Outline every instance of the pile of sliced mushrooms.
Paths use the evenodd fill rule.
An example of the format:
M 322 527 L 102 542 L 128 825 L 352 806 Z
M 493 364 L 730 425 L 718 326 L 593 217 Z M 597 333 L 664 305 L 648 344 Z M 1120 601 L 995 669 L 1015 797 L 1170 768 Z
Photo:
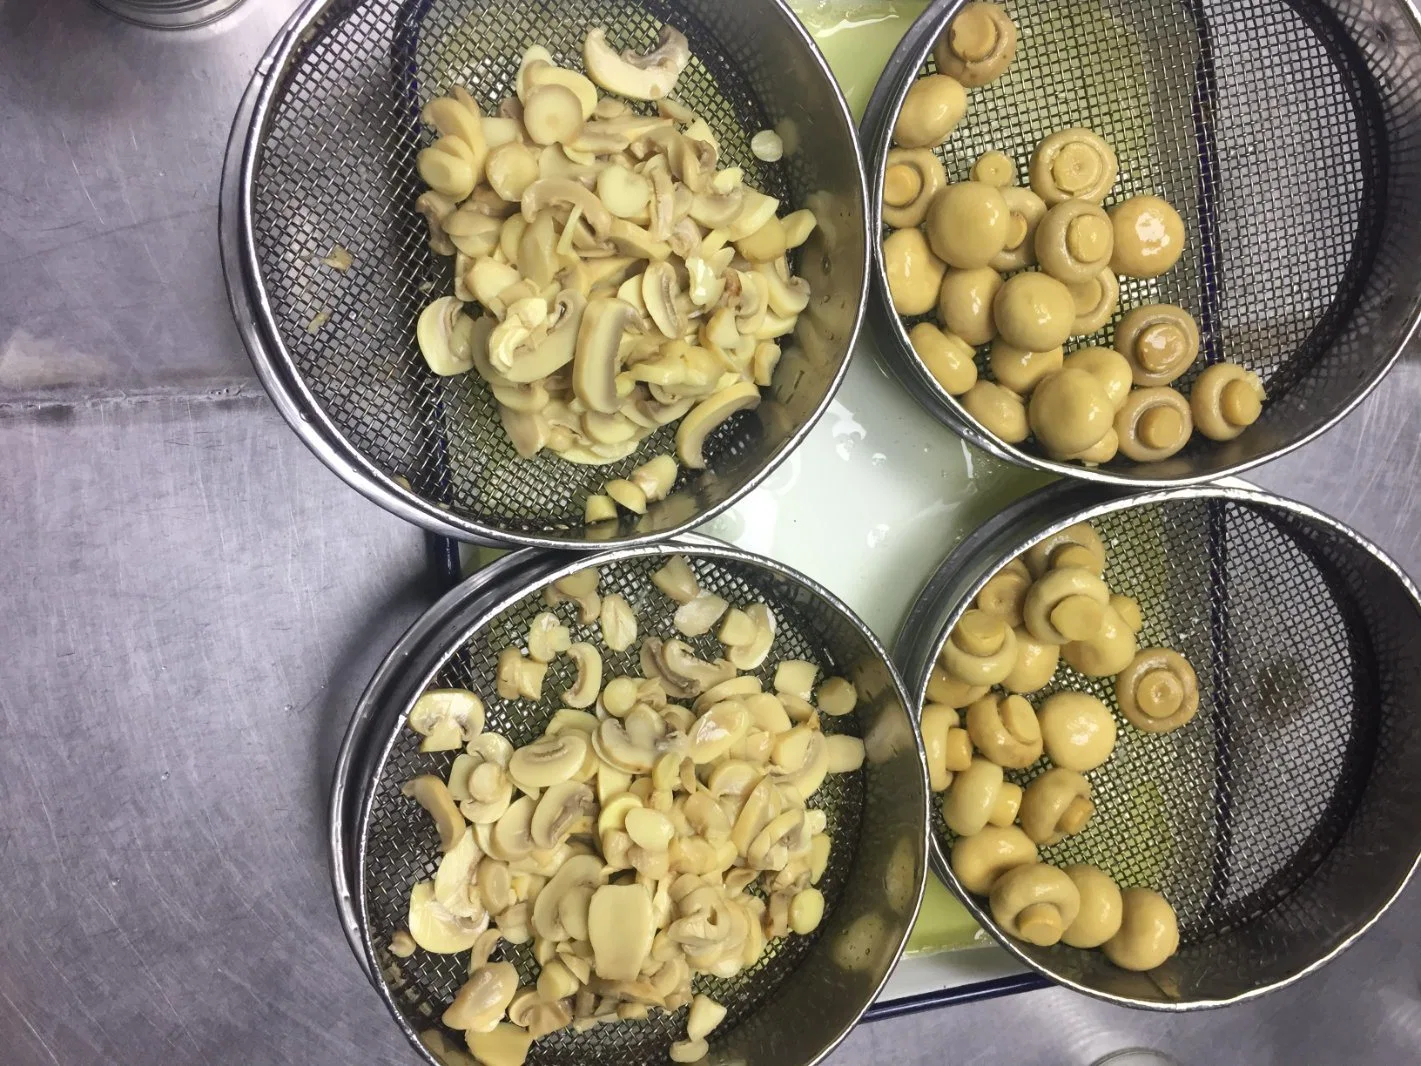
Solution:
M 817 887 L 831 853 L 825 813 L 808 805 L 828 774 L 858 771 L 865 757 L 862 740 L 821 731 L 821 715 L 844 716 L 856 709 L 857 692 L 843 677 L 818 680 L 815 664 L 786 659 L 765 670 L 776 632 L 775 616 L 764 602 L 738 607 L 702 588 L 685 557 L 674 556 L 652 576 L 655 586 L 675 603 L 675 637 L 644 636 L 638 648 L 642 676 L 604 677 L 602 652 L 593 642 L 571 639 L 579 624 L 611 651 L 623 653 L 638 643 L 638 618 L 622 595 L 599 592 L 599 572 L 592 567 L 556 581 L 544 591 L 547 610 L 532 619 L 523 647 L 506 647 L 498 657 L 496 690 L 502 701 L 541 700 L 549 664 L 566 655 L 577 670 L 541 737 L 518 748 L 485 727 L 484 701 L 470 690 L 428 690 L 407 719 L 426 752 L 463 749 L 446 778 L 421 774 L 403 788 L 433 816 L 443 855 L 434 877 L 411 890 L 408 931 L 397 932 L 388 946 L 394 955 L 470 952 L 469 977 L 442 1016 L 484 1066 L 518 1066 L 534 1040 L 570 1025 L 575 1031 L 688 1006 L 687 1037 L 669 1049 L 673 1062 L 695 1062 L 707 1054 L 706 1036 L 724 1019 L 726 1008 L 692 987 L 696 974 L 731 977 L 756 964 L 771 939 L 818 928 L 826 901 Z M 541 971 L 535 984 L 520 988 L 515 966 L 492 958 L 501 941 L 530 944 Z M 725 655 L 701 660 L 686 641 L 714 631 Z M 772 677 L 771 691 L 745 670 Z
M 545 47 L 529 47 L 517 72 L 516 93 L 488 117 L 462 87 L 429 102 L 422 117 L 440 136 L 417 156 L 418 173 L 429 187 L 415 205 L 428 222 L 431 249 L 454 258 L 454 293 L 429 303 L 418 320 L 417 341 L 430 370 L 445 376 L 476 370 L 495 395 L 509 439 L 524 458 L 547 448 L 573 463 L 617 463 L 659 428 L 678 422 L 675 450 L 683 467 L 705 468 L 705 438 L 732 414 L 756 407 L 781 355 L 777 340 L 791 333 L 810 296 L 808 283 L 792 274 L 787 255 L 807 239 L 818 223 L 808 209 L 778 217 L 779 201 L 748 185 L 739 167 L 720 167 L 718 140 L 705 120 L 670 95 L 691 57 L 685 36 L 666 26 L 653 52 L 613 51 L 602 28 L 589 30 L 583 48 L 585 74 L 558 65 Z M 778 159 L 779 141 L 756 136 L 758 154 Z M 637 112 L 626 101 L 655 101 L 656 114 Z

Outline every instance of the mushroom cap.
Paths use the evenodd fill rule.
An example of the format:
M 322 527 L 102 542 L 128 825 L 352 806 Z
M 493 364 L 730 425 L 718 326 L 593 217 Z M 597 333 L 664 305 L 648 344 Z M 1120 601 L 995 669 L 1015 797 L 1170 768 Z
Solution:
M 1200 347 L 1200 333 L 1193 316 L 1180 307 L 1166 304 L 1157 304 L 1139 307 L 1127 314 L 1116 327 L 1114 346 L 1131 364 L 1133 380 L 1137 386 L 1161 386 L 1170 384 L 1184 374 L 1197 359 Z
M 1029 435 L 1026 406 L 1017 394 L 993 382 L 978 380 L 959 399 L 964 409 L 989 433 L 1008 444 L 1016 444 L 1025 441 Z
M 970 705 L 967 710 L 966 727 L 975 748 L 986 758 L 1005 768 L 1023 769 L 1038 761 L 1044 749 L 1040 726 L 1032 705 L 1018 694 L 1001 697 L 988 695 Z
M 1137 388 L 1127 398 L 1115 418 L 1115 429 L 1119 438 L 1120 450 L 1128 457 L 1140 462 L 1162 461 L 1178 453 L 1188 442 L 1193 430 L 1192 413 L 1189 403 L 1178 391 L 1167 386 Z
M 1017 658 L 1012 670 L 1000 684 L 1010 693 L 1026 694 L 1037 691 L 1049 683 L 1055 675 L 1060 659 L 1060 645 L 1039 641 L 1023 626 L 1016 628 L 1017 648 Z
M 1018 348 L 999 339 L 993 344 L 990 354 L 990 367 L 995 380 L 1003 386 L 1022 396 L 1029 396 L 1038 384 L 1046 377 L 1062 369 L 1064 357 L 1063 349 L 1058 347 L 1044 352 L 1035 352 Z
M 1114 151 L 1102 138 L 1088 129 L 1073 128 L 1050 135 L 1039 144 L 1031 160 L 1030 173 L 1032 189 L 1050 206 L 1075 198 L 1099 204 L 1108 196 L 1118 176 L 1118 160 Z
M 1045 377 L 1032 392 L 1028 410 L 1029 422 L 1036 437 L 1048 451 L 1057 456 L 1071 456 L 1082 452 L 1096 444 L 1113 428 L 1114 408 L 1097 378 L 1086 371 L 1078 369 L 1062 369 Z
M 1087 569 L 1075 566 L 1065 566 L 1046 571 L 1033 585 L 1027 595 L 1023 613 L 1026 628 L 1040 641 L 1061 644 L 1090 638 L 1099 630 L 1109 599 L 1109 590 L 1100 576 Z
M 1105 608 L 1100 627 L 1094 635 L 1084 640 L 1071 642 L 1062 647 L 1061 655 L 1071 667 L 1081 674 L 1094 677 L 1110 677 L 1123 671 L 1135 657 L 1137 646 L 1134 631 L 1109 603 Z
M 1257 374 L 1231 363 L 1221 363 L 1206 367 L 1195 380 L 1191 388 L 1190 401 L 1194 424 L 1201 433 L 1212 440 L 1223 442 L 1235 439 L 1260 418 L 1266 394 L 1261 380 Z
M 947 140 L 966 114 L 967 98 L 962 83 L 948 74 L 939 73 L 922 76 L 915 80 L 908 90 L 894 126 L 893 137 L 895 145 L 904 148 L 928 148 L 941 144 Z
M 1036 845 L 1017 826 L 1001 827 L 988 825 L 975 834 L 958 838 L 953 844 L 950 855 L 950 867 L 965 890 L 980 895 L 987 895 L 998 877 L 1011 868 L 1036 862 L 1038 857 Z
M 1162 964 L 1179 949 L 1179 933 L 1176 912 L 1159 892 L 1143 888 L 1130 888 L 1122 892 L 1122 919 L 1119 931 L 1102 945 L 1102 949 L 1111 962 L 1124 969 L 1134 971 L 1148 971 Z
M 929 313 L 937 302 L 946 266 L 931 250 L 923 233 L 915 228 L 895 231 L 883 242 L 882 251 L 885 272 L 894 309 L 902 316 L 915 316 Z
M 1169 649 L 1155 647 L 1140 650 L 1127 665 L 1120 670 L 1114 686 L 1122 714 L 1131 725 L 1148 733 L 1165 733 L 1183 727 L 1196 716 L 1200 702 L 1197 673 L 1185 657 Z
M 1039 718 L 1046 754 L 1056 766 L 1082 773 L 1095 769 L 1108 759 L 1116 743 L 1117 727 L 1109 708 L 1097 698 L 1086 693 L 1063 691 L 1046 698 L 1039 711 Z
M 1109 214 L 1114 236 L 1114 247 L 1110 265 L 1117 274 L 1135 278 L 1155 278 L 1173 268 L 1182 256 L 1187 237 L 1183 220 L 1173 206 L 1159 196 L 1145 195 L 1130 198 L 1112 207 Z
M 1088 200 L 1070 199 L 1050 208 L 1035 230 L 1035 247 L 1038 261 L 1045 272 L 1069 285 L 1088 282 L 1110 266 L 1115 237 L 1110 218 L 1099 205 Z
M 1091 278 L 1083 282 L 1067 284 L 1075 305 L 1077 315 L 1071 330 L 1073 336 L 1082 336 L 1097 333 L 1110 323 L 1119 307 L 1121 291 L 1119 281 L 1115 273 L 1107 267 Z
M 1010 272 L 1036 265 L 1035 239 L 1038 227 L 1048 210 L 1043 200 L 1029 189 L 1008 185 L 1001 190 L 1010 214 L 1007 239 L 1003 250 L 988 264 L 998 271 Z
M 1000 151 L 993 150 L 983 154 L 974 162 L 971 172 L 971 179 L 1002 188 L 1014 185 L 1016 177 L 1016 165 L 1011 157 Z
M 938 192 L 929 208 L 927 219 L 928 233 L 933 251 L 950 266 L 960 269 L 975 269 L 985 267 L 1004 249 L 1008 238 L 1011 214 L 1001 190 L 983 183 L 969 181 L 948 185 Z
M 932 323 L 924 322 L 915 325 L 909 334 L 910 343 L 921 362 L 949 395 L 960 396 L 973 387 L 978 377 L 973 347 L 962 338 L 946 332 Z
M 979 87 L 994 81 L 1007 70 L 1016 53 L 1018 37 L 1017 28 L 1003 7 L 996 3 L 972 2 L 962 8 L 934 48 L 934 54 L 939 70 L 959 78 L 965 86 Z
M 1113 409 L 1118 412 L 1131 391 L 1133 374 L 1130 362 L 1116 350 L 1103 347 L 1086 347 L 1066 355 L 1063 365 L 1065 368 L 1082 370 L 1093 375 L 1104 390 Z
M 997 328 L 1003 338 L 1017 347 L 1033 351 L 1047 351 L 1063 345 L 1070 335 L 1070 330 L 1076 316 L 1074 302 L 1069 291 L 1062 282 L 1041 272 L 1030 271 L 1014 275 L 1004 283 L 996 295 L 994 309 Z
M 1040 862 L 1012 867 L 1001 875 L 991 888 L 990 901 L 993 918 L 1009 935 L 1040 946 L 1049 946 L 1058 942 L 1066 929 L 1075 921 L 1080 909 L 1080 896 L 1074 882 L 1060 869 Z
M 1123 918 L 1122 893 L 1115 881 L 1097 867 L 1081 864 L 1066 866 L 1064 871 L 1076 885 L 1081 899 L 1080 909 L 1074 922 L 1069 925 L 1062 937 L 1062 942 L 1076 948 L 1097 948 L 1118 932 Z
M 1040 845 L 1053 845 L 1068 835 L 1080 832 L 1094 812 L 1089 782 L 1078 772 L 1060 767 L 1053 767 L 1030 782 L 1025 789 L 1019 814 L 1021 827 L 1028 837 Z
M 913 228 L 922 224 L 926 217 L 930 203 L 938 191 L 946 185 L 946 174 L 942 163 L 929 148 L 894 148 L 888 152 L 884 181 L 883 221 L 886 225 L 895 229 Z
M 952 269 L 939 273 L 940 288 L 936 295 L 937 316 L 946 330 L 974 347 L 991 341 L 996 335 L 993 308 L 995 297 L 1003 282 L 1001 276 L 988 266 L 974 269 Z

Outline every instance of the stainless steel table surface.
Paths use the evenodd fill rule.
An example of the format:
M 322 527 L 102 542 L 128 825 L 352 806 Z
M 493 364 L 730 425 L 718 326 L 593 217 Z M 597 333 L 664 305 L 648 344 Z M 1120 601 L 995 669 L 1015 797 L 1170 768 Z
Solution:
M 421 535 L 351 493 L 297 443 L 256 385 L 228 315 L 216 254 L 217 174 L 230 116 L 251 68 L 293 0 L 253 0 L 211 28 L 171 35 L 126 26 L 76 0 L 0 0 L 0 500 L 4 500 L 4 654 L 0 658 L 0 1065 L 184 1063 L 346 1065 L 412 1061 L 345 945 L 330 898 L 324 846 L 326 780 L 346 715 L 380 653 L 429 599 Z M 1421 887 L 1413 887 L 1374 932 L 1322 973 L 1253 1005 L 1182 1018 L 1123 1011 L 1053 989 L 860 1028 L 833 1058 L 835 1066 L 853 1062 L 1080 1064 L 1129 1045 L 1159 1048 L 1185 1063 L 1392 1063 L 1421 1061 Z M 1345 518 L 1421 574 L 1421 500 L 1417 499 L 1421 368 L 1413 353 L 1370 401 L 1325 438 L 1258 472 L 1257 481 Z

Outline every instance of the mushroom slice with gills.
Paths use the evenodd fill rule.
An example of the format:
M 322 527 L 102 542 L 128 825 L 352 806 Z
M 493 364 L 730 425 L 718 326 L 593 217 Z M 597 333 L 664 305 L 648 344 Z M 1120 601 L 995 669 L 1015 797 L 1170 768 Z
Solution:
M 437 868 L 434 880 L 435 899 L 453 915 L 462 918 L 477 918 L 485 912 L 478 899 L 475 881 L 475 869 L 482 855 L 472 832 L 465 832 L 455 846 L 444 855 Z
M 731 646 L 728 652 L 729 661 L 738 669 L 743 671 L 754 670 L 760 666 L 768 655 L 776 634 L 776 622 L 773 614 L 765 603 L 756 603 L 745 608 L 744 613 L 755 625 L 755 638 L 748 643 Z
M 526 792 L 540 790 L 571 779 L 584 762 L 588 741 L 578 732 L 568 732 L 556 736 L 546 737 L 516 749 L 509 761 L 508 773 L 514 784 Z
M 673 623 L 677 631 L 688 637 L 697 637 L 708 633 L 730 606 L 724 599 L 714 594 L 702 592 L 693 599 L 679 607 L 674 614 Z
M 578 670 L 576 683 L 562 694 L 564 703 L 573 708 L 583 708 L 591 706 L 595 701 L 600 690 L 603 666 L 600 652 L 592 645 L 585 642 L 576 642 L 569 647 L 568 654 L 574 661 Z
M 807 848 L 808 836 L 805 826 L 805 811 L 795 807 L 775 817 L 755 836 L 745 854 L 746 862 L 753 868 L 764 870 L 782 870 L 788 862 L 792 845 Z
M 592 896 L 588 916 L 588 932 L 594 955 L 594 969 L 597 976 L 606 981 L 631 981 L 636 979 L 644 961 L 650 953 L 654 932 L 652 901 L 650 892 L 640 884 L 625 885 L 602 885 Z
M 793 785 L 798 791 L 800 796 L 807 800 L 816 792 L 829 772 L 829 752 L 826 739 L 823 734 L 817 731 L 811 731 L 804 752 L 803 760 L 798 766 L 779 776 L 777 780 L 780 785 Z M 807 727 L 801 726 L 795 728 L 802 729 Z
M 746 192 L 744 185 L 736 185 L 724 191 L 712 190 L 693 194 L 689 214 L 691 219 L 710 230 L 725 229 L 738 219 L 745 206 Z
M 728 752 L 732 745 L 745 735 L 750 723 L 750 717 L 744 704 L 734 699 L 717 704 L 699 716 L 693 726 L 688 738 L 690 743 L 689 754 L 694 764 L 701 765 L 713 762 Z
M 615 769 L 631 775 L 651 773 L 658 755 L 654 741 L 644 742 L 644 738 L 632 736 L 620 720 L 612 717 L 601 722 L 592 737 L 592 744 L 599 758 Z M 636 708 L 626 717 L 630 719 Z
M 535 801 L 530 796 L 524 796 L 513 802 L 493 826 L 487 837 L 487 850 L 492 857 L 509 862 L 528 856 L 534 847 L 531 835 L 531 820 L 536 807 Z
M 588 302 L 581 319 L 573 361 L 573 390 L 578 400 L 589 410 L 614 415 L 622 405 L 616 382 L 620 360 L 619 355 L 622 337 L 636 320 L 638 312 L 624 301 L 612 298 L 598 298 Z
M 716 392 L 698 404 L 687 414 L 678 427 L 676 435 L 678 454 L 683 465 L 691 469 L 704 469 L 707 465 L 704 449 L 707 437 L 735 413 L 758 408 L 761 397 L 758 386 L 751 382 L 741 382 Z
M 521 275 L 540 289 L 550 284 L 562 264 L 556 249 L 557 232 L 552 210 L 545 210 L 534 216 L 523 230 L 518 243 L 518 267 Z
M 460 689 L 433 689 L 424 693 L 417 699 L 408 716 L 407 723 L 411 729 L 426 739 L 419 745 L 422 752 L 453 750 L 472 740 L 482 732 L 485 720 L 485 709 L 483 703 L 474 693 Z
M 725 700 L 752 697 L 764 691 L 760 680 L 752 675 L 741 675 L 729 679 L 707 690 L 695 699 L 692 709 L 698 714 L 704 712 L 716 704 Z
M 659 648 L 653 648 L 656 665 L 668 693 L 672 695 L 681 694 L 681 698 L 691 698 L 711 687 L 734 676 L 734 668 L 726 661 L 712 663 L 699 659 L 688 644 L 678 639 L 671 639 L 660 643 Z
M 567 651 L 571 645 L 570 633 L 567 626 L 562 623 L 555 614 L 546 611 L 538 614 L 530 623 L 526 638 L 529 657 L 539 662 L 550 663 L 559 655 Z
M 519 384 L 528 384 L 539 382 L 573 361 L 586 303 L 585 298 L 575 290 L 564 289 L 557 294 L 548 318 L 542 330 L 534 333 L 529 342 L 514 348 L 511 365 L 503 373 L 507 380 Z
M 560 914 L 565 897 L 579 888 L 594 890 L 607 882 L 603 862 L 599 856 L 586 854 L 569 857 L 540 892 L 534 902 L 531 921 L 533 930 L 537 935 L 552 941 L 568 940 L 571 932 L 564 926 Z
M 534 846 L 541 849 L 551 849 L 566 840 L 567 836 L 578 830 L 579 823 L 586 819 L 590 829 L 590 815 L 595 805 L 593 791 L 588 785 L 575 781 L 567 781 L 547 788 L 539 799 L 530 823 L 530 833 Z
M 433 881 L 421 881 L 414 885 L 410 894 L 408 917 L 408 928 L 417 945 L 427 951 L 437 954 L 455 954 L 470 949 L 488 925 L 488 914 L 484 913 L 482 919 L 462 918 L 453 915 L 435 899 Z
M 605 28 L 595 27 L 589 31 L 584 41 L 583 56 L 588 76 L 600 87 L 619 96 L 640 100 L 659 100 L 670 95 L 680 75 L 690 60 L 689 44 L 685 36 L 671 26 L 663 26 L 655 49 L 642 55 L 627 49 L 619 55 L 607 44 Z
M 415 211 L 425 217 L 429 234 L 429 248 L 437 254 L 448 256 L 454 254 L 456 250 L 443 225 L 456 209 L 456 201 L 429 189 L 416 199 Z
M 416 337 L 421 353 L 430 370 L 441 376 L 451 376 L 464 373 L 473 367 L 474 320 L 462 312 L 462 302 L 451 296 L 437 299 L 424 308 L 417 322 Z
M 499 410 L 501 423 L 509 439 L 518 455 L 525 459 L 531 458 L 549 443 L 550 426 L 536 411 L 521 411 L 500 403 Z
M 790 274 L 786 260 L 782 256 L 773 262 L 757 264 L 754 270 L 766 280 L 768 288 L 768 300 L 771 310 L 775 315 L 790 317 L 799 315 L 808 306 L 810 290 L 807 282 Z
M 641 276 L 642 297 L 648 313 L 658 329 L 668 338 L 678 339 L 687 331 L 687 318 L 678 305 L 677 298 L 682 294 L 675 270 L 668 261 L 650 263 Z
M 440 851 L 446 853 L 452 850 L 467 830 L 467 826 L 444 781 L 434 775 L 422 774 L 406 782 L 401 788 L 402 794 L 414 800 L 430 814 L 440 839 Z
M 582 216 L 588 223 L 599 238 L 608 235 L 615 220 L 594 192 L 579 182 L 570 178 L 541 178 L 527 187 L 521 200 L 521 214 L 524 219 L 531 223 L 541 212 L 564 205 L 568 208 L 579 208 Z
M 508 962 L 493 962 L 479 967 L 460 988 L 440 1019 L 451 1028 L 482 1033 L 492 1032 L 501 1020 L 518 987 L 518 976 L 516 968 Z
M 745 187 L 741 210 L 733 222 L 724 227 L 716 227 L 723 230 L 728 241 L 733 243 L 744 239 L 759 230 L 775 217 L 779 206 L 779 201 L 751 188 Z

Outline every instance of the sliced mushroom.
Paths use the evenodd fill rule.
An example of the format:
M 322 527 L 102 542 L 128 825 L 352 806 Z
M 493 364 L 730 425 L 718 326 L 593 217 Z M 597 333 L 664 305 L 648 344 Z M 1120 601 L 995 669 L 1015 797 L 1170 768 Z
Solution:
M 587 752 L 588 741 L 575 731 L 556 736 L 546 737 L 523 746 L 514 751 L 508 766 L 508 774 L 516 785 L 527 793 L 540 790 L 571 779 L 582 765 Z
M 600 758 L 616 769 L 628 774 L 648 774 L 654 766 L 658 755 L 654 740 L 632 736 L 622 722 L 615 718 L 610 718 L 601 722 L 592 739 L 593 746 Z
M 623 651 L 630 647 L 637 637 L 637 622 L 635 614 L 625 599 L 621 595 L 613 593 L 603 597 L 600 614 L 600 622 L 603 639 L 610 650 Z
M 726 611 L 729 605 L 724 599 L 716 595 L 702 592 L 693 599 L 681 605 L 674 614 L 674 625 L 678 632 L 687 637 L 695 637 L 707 634 Z
M 469 980 L 457 992 L 452 1002 L 440 1019 L 451 1028 L 482 1033 L 491 1033 L 503 1018 L 508 1005 L 517 989 L 518 976 L 516 968 L 508 962 L 487 963 L 471 973 Z
M 528 653 L 530 658 L 543 663 L 550 663 L 560 654 L 567 651 L 571 645 L 570 631 L 557 617 L 549 612 L 541 612 L 530 623 L 527 635 Z
M 434 886 L 436 900 L 456 917 L 477 919 L 481 915 L 483 908 L 477 897 L 475 882 L 475 869 L 482 855 L 472 832 L 464 832 L 456 845 L 443 856 L 436 871 Z
M 577 708 L 589 707 L 594 703 L 601 688 L 602 666 L 601 655 L 593 645 L 583 642 L 577 642 L 570 645 L 567 652 L 577 665 L 578 672 L 576 683 L 562 694 L 563 701 L 570 707 Z
M 704 469 L 707 463 L 703 450 L 707 436 L 721 425 L 734 413 L 757 408 L 761 399 L 759 389 L 753 382 L 739 382 L 715 393 L 695 406 L 679 425 L 676 434 L 678 454 L 683 465 L 692 469 Z
M 657 48 L 643 55 L 627 50 L 618 55 L 607 45 L 605 28 L 599 27 L 591 28 L 584 40 L 583 57 L 588 76 L 601 88 L 620 96 L 641 100 L 658 100 L 669 96 L 690 58 L 689 44 L 684 35 L 670 26 L 663 26 Z
M 436 954 L 454 954 L 470 949 L 487 927 L 489 918 L 485 911 L 481 920 L 459 918 L 451 914 L 435 899 L 433 881 L 421 881 L 414 885 L 411 891 L 408 915 L 408 930 L 419 947 Z
M 754 639 L 744 644 L 730 646 L 728 653 L 729 661 L 739 670 L 753 670 L 759 667 L 768 655 L 776 634 L 776 621 L 768 606 L 762 603 L 755 603 L 746 608 L 744 613 L 756 627 Z
M 566 781 L 548 788 L 539 799 L 530 823 L 530 832 L 535 848 L 553 849 L 579 828 L 579 823 L 590 815 L 594 807 L 593 791 L 588 785 L 574 781 Z
M 598 977 L 604 980 L 635 980 L 650 951 L 654 932 L 651 895 L 643 885 L 603 885 L 593 894 L 589 909 L 588 930 L 594 953 L 594 968 Z
M 422 774 L 405 783 L 401 789 L 402 794 L 414 800 L 429 813 L 439 834 L 441 851 L 447 853 L 455 847 L 467 830 L 467 826 L 444 781 L 434 775 Z
M 474 320 L 462 312 L 462 303 L 453 296 L 438 299 L 425 307 L 417 321 L 416 338 L 421 354 L 432 372 L 441 376 L 451 376 L 464 373 L 473 368 L 473 334 Z
M 615 220 L 612 215 L 592 191 L 572 178 L 541 178 L 527 187 L 521 199 L 521 212 L 524 219 L 531 222 L 542 212 L 559 204 L 578 209 L 597 235 L 604 236 L 608 234 Z
M 474 693 L 459 689 L 431 689 L 417 699 L 408 716 L 408 726 L 426 739 L 419 745 L 422 752 L 453 750 L 470 741 L 483 731 L 485 719 L 485 709 L 483 703 Z
M 590 410 L 610 414 L 617 412 L 621 405 L 616 379 L 620 366 L 620 350 L 623 335 L 636 320 L 637 314 L 634 308 L 619 299 L 598 298 L 588 302 L 582 318 L 573 361 L 573 388 L 578 400 Z

